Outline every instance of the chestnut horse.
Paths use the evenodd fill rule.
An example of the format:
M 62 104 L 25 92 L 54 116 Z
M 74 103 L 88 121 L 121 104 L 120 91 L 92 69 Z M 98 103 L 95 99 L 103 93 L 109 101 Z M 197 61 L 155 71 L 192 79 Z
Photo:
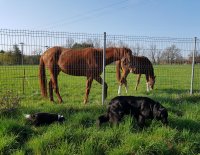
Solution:
M 101 77 L 103 63 L 103 50 L 98 48 L 98 49 L 94 48 L 74 49 L 70 49 L 59 47 L 54 47 L 50 48 L 42 55 L 40 59 L 39 70 L 39 75 L 40 87 L 42 96 L 47 97 L 47 84 L 45 70 L 45 66 L 50 71 L 49 92 L 50 100 L 54 102 L 53 95 L 53 90 L 54 90 L 57 96 L 60 103 L 63 101 L 60 95 L 58 85 L 58 75 L 60 71 L 61 71 L 67 74 L 77 76 L 84 76 L 87 78 L 86 85 L 86 90 L 85 94 L 84 103 L 87 103 L 88 99 L 88 97 L 93 80 L 96 80 L 98 83 L 103 84 L 103 81 Z M 106 51 L 106 57 L 105 64 L 107 65 L 113 62 L 121 59 L 125 57 L 130 61 L 130 57 L 132 56 L 132 52 L 130 49 L 126 48 L 107 48 Z M 107 96 L 107 85 L 105 82 L 105 99 Z
M 146 78 L 147 93 L 148 91 L 149 93 L 149 89 L 153 89 L 155 82 L 156 75 L 155 77 L 154 74 L 154 69 L 152 64 L 148 58 L 143 56 L 132 56 L 130 60 L 130 64 L 127 65 L 127 61 L 126 58 L 123 58 L 123 59 L 116 62 L 116 76 L 119 83 L 118 95 L 122 94 L 121 93 L 121 87 L 124 83 L 126 91 L 127 94 L 127 81 L 126 79 L 129 73 L 130 72 L 136 74 L 138 74 L 137 78 L 137 82 L 136 85 L 135 90 L 137 90 L 138 85 L 140 81 L 141 75 L 141 74 L 145 74 Z M 122 78 L 121 76 L 120 69 L 122 69 Z

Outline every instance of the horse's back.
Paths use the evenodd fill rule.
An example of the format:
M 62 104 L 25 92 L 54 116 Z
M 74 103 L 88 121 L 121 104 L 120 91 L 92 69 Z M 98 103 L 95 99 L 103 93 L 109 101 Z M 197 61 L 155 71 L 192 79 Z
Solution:
M 93 68 L 94 69 L 99 68 L 100 65 L 98 60 L 97 60 L 100 54 L 100 50 L 92 48 L 86 48 L 82 49 L 71 49 L 63 51 L 59 59 L 58 64 L 61 70 L 67 74 L 79 76 L 85 76 L 89 74 L 90 71 L 92 73 Z
M 152 65 L 151 61 L 146 57 L 144 56 L 133 56 L 133 58 L 131 62 L 132 62 L 132 65 L 137 67 L 138 66 L 142 66 L 151 67 Z

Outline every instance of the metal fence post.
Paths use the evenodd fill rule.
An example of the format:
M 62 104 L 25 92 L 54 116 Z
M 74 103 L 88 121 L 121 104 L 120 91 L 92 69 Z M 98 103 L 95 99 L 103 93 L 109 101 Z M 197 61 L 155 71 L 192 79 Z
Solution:
M 23 71 L 22 84 L 22 92 L 24 95 L 25 89 L 25 68 L 23 67 Z M 23 57 L 24 53 L 23 55 L 23 49 L 24 43 L 23 42 L 19 43 L 21 44 L 21 63 L 22 67 L 24 65 L 24 61 Z
M 102 73 L 103 77 L 102 76 L 103 81 L 101 82 L 103 82 L 102 87 L 102 106 L 104 104 L 105 96 L 104 91 L 105 93 L 105 65 L 106 51 L 106 32 L 104 32 L 104 38 L 103 51 L 103 75 Z
M 22 42 L 20 43 L 21 47 L 21 63 L 22 67 L 24 63 L 23 56 L 23 49 L 24 43 Z
M 194 75 L 194 71 L 195 59 L 196 49 L 196 45 L 197 37 L 194 37 L 194 48 L 192 58 L 192 67 L 191 80 L 190 93 L 191 96 L 193 93 L 193 87 Z

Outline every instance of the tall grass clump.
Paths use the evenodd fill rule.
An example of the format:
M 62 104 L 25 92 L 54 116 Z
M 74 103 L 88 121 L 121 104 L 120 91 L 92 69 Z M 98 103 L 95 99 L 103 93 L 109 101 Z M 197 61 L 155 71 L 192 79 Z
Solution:
M 17 94 L 12 91 L 8 91 L 0 95 L 0 114 L 4 114 L 16 112 L 19 109 L 20 105 L 20 98 Z

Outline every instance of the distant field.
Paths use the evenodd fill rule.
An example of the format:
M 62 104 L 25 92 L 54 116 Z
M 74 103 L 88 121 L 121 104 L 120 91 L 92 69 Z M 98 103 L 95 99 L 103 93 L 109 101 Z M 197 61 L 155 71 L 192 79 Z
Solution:
M 83 105 L 83 100 L 85 92 L 86 78 L 71 76 L 61 73 L 59 76 L 59 84 L 61 95 L 64 101 L 63 104 L 52 103 L 45 99 L 41 98 L 38 83 L 38 66 L 0 66 L 0 97 L 4 94 L 6 90 L 13 90 L 15 96 L 19 93 L 20 101 L 19 105 L 15 110 L 0 112 L 0 154 L 66 154 L 100 155 L 105 154 L 128 155 L 137 154 L 141 155 L 152 154 L 180 154 L 195 155 L 200 153 L 200 135 L 199 131 L 200 127 L 200 97 L 199 93 L 200 87 L 200 66 L 195 65 L 194 89 L 195 95 L 189 96 L 191 72 L 191 65 L 162 65 L 154 66 L 156 78 L 155 90 L 149 93 L 146 93 L 145 77 L 143 75 L 137 93 L 134 89 L 136 76 L 131 73 L 128 77 L 129 92 L 126 94 L 124 88 L 122 90 L 122 95 L 141 95 L 150 97 L 158 101 L 168 109 L 169 113 L 169 125 L 166 129 L 160 122 L 153 121 L 148 128 L 141 131 L 135 124 L 135 120 L 133 120 L 127 115 L 118 127 L 111 127 L 107 123 L 100 129 L 96 128 L 95 122 L 97 117 L 106 111 L 106 107 L 110 99 L 117 95 L 118 84 L 116 80 L 115 71 L 115 67 L 111 65 L 106 67 L 106 81 L 108 85 L 108 96 L 103 107 L 101 104 L 101 85 L 94 81 L 90 92 L 88 105 Z M 53 112 L 63 114 L 66 118 L 65 123 L 61 125 L 56 123 L 49 126 L 45 126 L 36 128 L 26 123 L 23 117 L 23 114 L 35 112 Z M 23 92 L 23 78 L 24 74 L 24 95 Z M 55 94 L 54 97 L 57 102 Z
M 35 94 L 39 94 L 38 73 L 38 66 L 0 66 L 0 92 L 3 92 L 5 90 L 13 90 L 20 94 L 24 92 L 25 96 L 31 96 Z M 191 65 L 155 65 L 154 68 L 156 77 L 156 81 L 155 88 L 154 92 L 159 92 L 164 90 L 167 91 L 175 91 L 178 93 L 183 92 L 187 92 L 190 90 L 191 78 Z M 59 85 L 62 96 L 66 96 L 73 98 L 73 97 L 77 98 L 77 95 L 82 94 L 82 97 L 85 92 L 86 78 L 84 77 L 69 76 L 69 75 L 60 72 L 59 79 Z M 106 67 L 106 81 L 109 87 L 108 92 L 110 95 L 107 96 L 113 97 L 117 94 L 118 84 L 116 80 L 115 70 L 115 66 L 111 65 Z M 136 75 L 132 74 L 129 74 L 128 79 L 129 90 L 129 94 L 144 94 L 146 91 L 145 76 L 143 75 L 137 93 L 134 89 L 136 81 Z M 200 79 L 199 81 L 200 73 L 200 65 L 195 66 L 194 88 L 195 92 L 200 90 Z M 96 97 L 101 96 L 101 86 L 94 80 L 92 88 L 91 95 Z M 125 93 L 124 88 L 122 93 Z M 49 74 L 47 70 L 47 75 Z

